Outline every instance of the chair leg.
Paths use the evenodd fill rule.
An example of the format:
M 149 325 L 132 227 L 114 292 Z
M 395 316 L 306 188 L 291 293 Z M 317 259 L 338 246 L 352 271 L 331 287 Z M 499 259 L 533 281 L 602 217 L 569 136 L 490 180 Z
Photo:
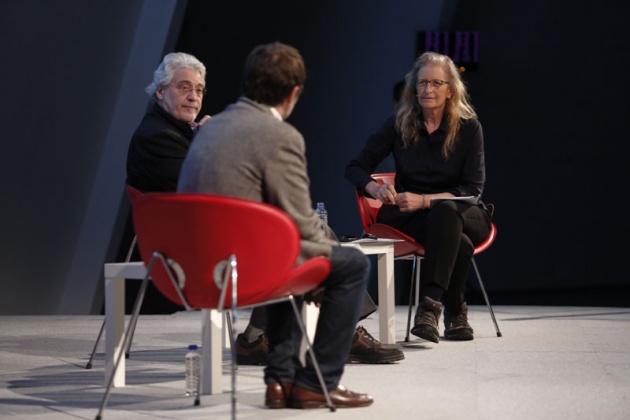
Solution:
M 235 342 L 235 338 L 233 328 L 232 317 L 230 312 L 226 312 L 225 314 L 226 318 L 225 317 L 228 330 L 228 334 L 229 338 L 231 344 Z
M 86 365 L 85 369 L 91 369 L 92 365 L 93 359 L 95 355 L 97 347 L 102 337 L 105 327 L 105 320 L 103 320 L 101 327 L 96 340 L 92 351 L 89 360 Z
M 232 318 L 231 311 L 227 311 L 229 312 L 225 312 L 225 316 L 226 324 L 228 331 L 228 336 L 230 344 L 230 349 L 234 349 L 234 351 L 231 351 L 232 357 L 236 358 L 235 340 L 236 338 L 234 334 Z M 238 370 L 238 365 L 236 362 L 235 366 L 235 370 Z
M 409 342 L 410 340 L 411 319 L 413 306 L 419 304 L 419 290 L 421 262 L 421 258 L 415 255 L 413 258 L 412 279 L 410 289 L 409 300 L 409 304 L 407 324 L 406 334 L 404 342 Z
M 126 262 L 126 263 L 130 261 L 133 254 L 133 252 L 137 242 L 137 236 L 134 236 L 134 237 L 131 244 L 127 254 L 124 262 Z
M 210 328 L 210 323 L 209 319 L 206 319 L 203 326 L 202 335 L 202 351 L 199 369 L 199 379 L 197 385 L 195 397 L 193 403 L 194 406 L 200 406 L 200 397 L 202 389 L 201 390 L 204 379 L 204 371 L 205 369 L 204 365 L 206 360 L 206 356 L 209 349 L 205 345 L 208 341 L 208 332 Z
M 129 359 L 130 350 L 133 340 L 137 323 L 139 317 L 136 317 L 135 321 L 130 325 L 130 338 L 125 348 L 125 358 Z M 143 302 L 148 284 L 145 286 L 143 285 L 139 291 L 134 304 L 134 312 L 136 307 L 140 308 Z
M 237 363 L 236 344 L 232 332 L 232 324 L 236 322 L 236 314 L 234 311 L 230 311 L 227 315 L 229 328 L 230 344 L 231 353 L 232 359 L 231 363 L 232 379 L 232 389 L 231 408 L 232 420 L 236 420 L 236 381 Z
M 131 337 L 125 350 L 125 356 L 127 359 L 129 358 L 131 345 L 133 341 L 133 337 L 135 333 L 137 319 L 133 324 L 131 330 Z M 125 262 L 129 262 L 132 256 L 135 247 L 137 242 L 137 236 L 134 236 L 126 258 Z M 146 286 L 143 292 L 137 294 L 136 300 L 134 304 L 134 309 L 137 305 L 141 306 L 146 292 Z
M 408 313 L 406 333 L 404 341 L 409 342 L 411 323 L 411 319 L 412 309 L 415 303 L 415 300 L 413 300 L 413 295 L 415 280 L 415 276 L 417 260 L 417 256 L 414 256 L 413 259 L 412 273 L 411 280 L 409 296 L 409 302 Z
M 113 369 L 109 378 L 108 377 L 107 385 L 98 413 L 94 420 L 101 420 L 104 409 L 108 401 L 112 386 L 114 377 L 117 370 L 127 347 L 127 343 L 130 339 L 130 327 L 135 324 L 139 315 L 141 305 L 136 305 L 134 308 L 131 320 L 124 336 L 123 345 L 119 353 L 115 357 L 115 363 Z M 148 273 L 143 281 L 139 293 L 143 295 L 148 285 L 149 276 Z
M 103 322 L 92 351 L 88 362 L 86 365 L 85 369 L 91 369 L 92 365 L 93 359 L 95 355 L 97 347 L 102 337 L 105 327 L 105 319 Z M 130 246 L 124 262 L 128 263 L 130 260 L 137 242 L 137 236 L 134 237 Z M 134 331 L 135 331 L 135 324 L 132 331 L 132 337 L 128 345 L 125 350 L 125 357 L 129 359 L 129 354 Z M 138 304 L 137 299 L 134 305 Z
M 336 411 L 336 407 L 332 402 L 330 395 L 325 383 L 318 363 L 313 350 L 311 342 L 307 334 L 306 328 L 303 321 L 298 308 L 292 295 L 289 299 L 292 305 L 296 319 L 307 345 L 307 350 L 310 356 L 323 392 L 325 396 L 328 406 L 331 412 Z
M 91 369 L 93 360 L 99 343 L 102 338 L 103 333 L 105 328 L 105 320 L 103 320 L 101 327 L 96 340 L 88 362 L 86 365 L 85 369 Z M 125 358 L 129 358 L 130 353 L 130 349 L 133 339 L 137 322 L 136 318 L 136 322 L 130 326 L 130 334 L 131 336 L 125 349 Z M 146 292 L 146 286 L 143 292 L 137 294 L 136 300 L 134 304 L 134 310 L 137 306 L 141 306 Z
M 478 269 L 476 262 L 473 257 L 472 261 L 473 267 L 475 271 L 479 284 L 481 290 L 487 306 L 494 324 L 497 337 L 502 337 L 502 333 L 500 332 L 498 324 L 495 317 L 493 309 L 490 303 Z
M 237 290 L 238 283 L 237 260 L 235 255 L 232 255 L 228 258 L 230 269 L 225 271 L 225 279 L 223 283 L 224 286 L 228 284 L 228 272 L 231 274 L 229 282 L 232 290 L 231 299 L 231 309 L 227 314 L 229 331 L 232 332 L 232 324 L 236 324 L 237 320 Z M 237 400 L 236 391 L 236 370 L 237 372 L 236 349 L 235 342 L 231 333 L 230 333 L 231 362 L 232 383 L 231 404 L 231 408 L 232 420 L 236 420 L 236 404 Z M 223 298 L 226 288 L 223 286 L 221 296 L 221 302 L 224 302 Z

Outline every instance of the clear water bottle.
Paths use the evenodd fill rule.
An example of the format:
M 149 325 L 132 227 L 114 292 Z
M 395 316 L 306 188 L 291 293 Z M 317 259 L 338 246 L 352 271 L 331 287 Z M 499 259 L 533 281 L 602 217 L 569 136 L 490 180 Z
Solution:
M 317 205 L 316 211 L 321 220 L 326 224 L 328 224 L 328 213 L 323 202 L 318 202 Z
M 198 394 L 200 378 L 200 361 L 201 357 L 198 351 L 198 346 L 193 344 L 188 346 L 188 351 L 185 356 L 185 377 L 186 395 L 191 396 L 197 396 Z

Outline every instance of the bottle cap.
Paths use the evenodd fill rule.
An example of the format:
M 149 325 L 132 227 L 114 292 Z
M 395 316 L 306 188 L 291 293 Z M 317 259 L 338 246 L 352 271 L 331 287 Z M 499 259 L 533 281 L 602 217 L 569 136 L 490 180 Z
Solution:
M 188 346 L 188 350 L 197 350 L 198 348 L 199 347 L 195 344 L 192 344 Z

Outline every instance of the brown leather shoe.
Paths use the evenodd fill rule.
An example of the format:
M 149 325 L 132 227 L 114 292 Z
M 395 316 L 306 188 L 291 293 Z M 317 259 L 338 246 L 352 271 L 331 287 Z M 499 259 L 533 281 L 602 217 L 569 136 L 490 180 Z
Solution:
M 391 363 L 405 359 L 404 353 L 398 348 L 394 346 L 387 347 L 377 340 L 362 326 L 358 326 L 354 338 L 348 359 L 348 363 L 357 363 L 376 364 Z
M 273 409 L 286 408 L 288 404 L 292 391 L 293 385 L 292 383 L 278 382 L 272 382 L 267 385 L 265 401 L 265 406 Z
M 236 344 L 237 365 L 266 365 L 267 361 L 268 345 L 268 341 L 266 335 L 262 334 L 257 340 L 251 343 L 248 342 L 243 333 L 237 335 Z
M 350 408 L 370 406 L 373 402 L 373 397 L 368 394 L 362 394 L 353 392 L 349 390 L 342 385 L 340 385 L 329 393 L 333 404 L 338 408 Z M 293 408 L 309 409 L 316 408 L 323 408 L 327 407 L 326 397 L 323 393 L 313 392 L 299 386 L 299 385 L 293 386 L 292 394 L 289 405 Z

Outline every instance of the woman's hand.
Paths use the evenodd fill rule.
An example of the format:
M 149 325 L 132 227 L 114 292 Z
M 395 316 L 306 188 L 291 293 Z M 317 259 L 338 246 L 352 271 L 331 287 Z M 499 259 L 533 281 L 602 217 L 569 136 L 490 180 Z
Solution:
M 397 193 L 393 185 L 389 184 L 378 184 L 373 181 L 366 185 L 365 190 L 374 198 L 380 200 L 384 204 L 391 205 L 395 204 Z
M 407 192 L 402 193 L 396 195 L 395 203 L 399 208 L 401 212 L 413 212 L 420 209 L 428 207 L 429 202 L 428 198 L 424 195 Z

